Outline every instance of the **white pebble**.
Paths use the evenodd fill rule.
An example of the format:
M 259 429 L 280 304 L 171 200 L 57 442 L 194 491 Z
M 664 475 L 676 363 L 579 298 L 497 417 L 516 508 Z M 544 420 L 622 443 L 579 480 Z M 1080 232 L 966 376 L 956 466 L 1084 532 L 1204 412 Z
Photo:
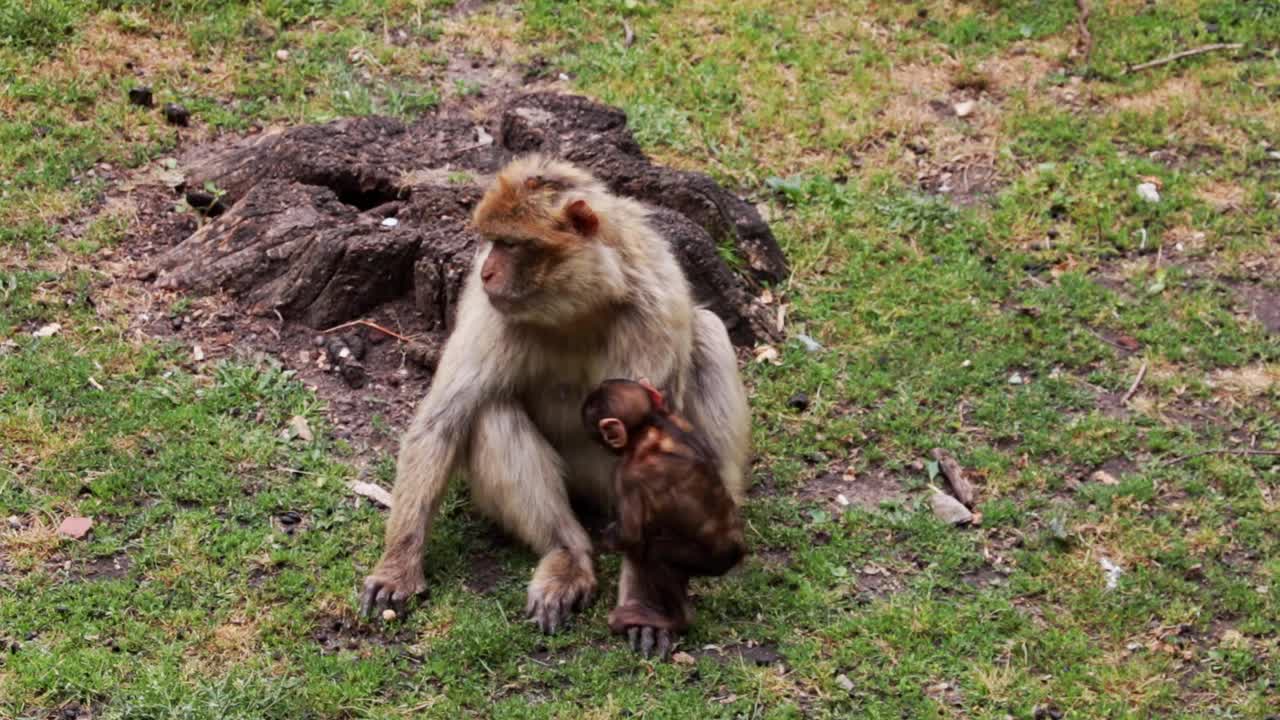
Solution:
M 389 622 L 395 620 L 397 616 L 395 610 L 389 608 L 383 610 L 381 615 L 384 621 L 388 621 Z
M 1142 183 L 1137 186 L 1137 191 L 1138 195 L 1148 202 L 1156 203 L 1160 201 L 1160 195 L 1158 189 L 1154 183 Z
M 396 227 L 399 223 L 398 219 L 393 217 L 386 217 L 381 222 L 382 227 L 392 228 Z
M 285 62 L 289 59 L 290 55 L 288 51 L 284 49 L 279 49 L 275 54 L 276 59 L 281 62 Z
M 976 102 L 970 100 L 961 102 L 954 105 L 954 111 L 957 117 L 963 118 L 967 117 L 973 113 L 976 107 Z

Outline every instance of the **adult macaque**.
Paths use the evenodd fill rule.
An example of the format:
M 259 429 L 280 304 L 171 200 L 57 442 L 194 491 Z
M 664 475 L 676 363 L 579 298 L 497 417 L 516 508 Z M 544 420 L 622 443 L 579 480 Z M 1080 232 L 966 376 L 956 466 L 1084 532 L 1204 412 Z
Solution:
M 589 390 L 608 377 L 648 377 L 669 391 L 671 405 L 704 428 L 727 492 L 740 503 L 744 495 L 750 416 L 727 329 L 712 312 L 694 306 L 686 279 L 663 238 L 649 227 L 645 206 L 611 194 L 599 180 L 571 165 L 532 155 L 504 167 L 474 211 L 472 226 L 485 240 L 465 284 L 456 322 L 429 390 L 402 439 L 383 557 L 364 583 L 360 602 L 365 613 L 398 606 L 424 589 L 423 548 L 450 474 L 457 469 L 468 477 L 475 506 L 541 555 L 528 590 L 527 612 L 545 632 L 555 632 L 573 612 L 589 603 L 596 588 L 590 540 L 570 506 L 570 494 L 612 507 L 614 457 L 581 430 L 580 407 Z M 621 606 L 638 593 L 634 568 L 624 560 L 618 598 Z
M 737 507 L 720 478 L 714 454 L 686 419 L 668 409 L 662 394 L 644 381 L 608 380 L 589 395 L 582 409 L 584 426 L 606 447 L 621 456 L 614 479 L 617 520 L 608 533 L 608 543 L 621 550 L 634 571 L 636 593 L 610 613 L 609 626 L 615 634 L 627 633 L 634 649 L 647 656 L 655 651 L 663 659 L 671 652 L 672 634 L 685 631 L 693 618 L 687 595 L 689 577 L 724 574 L 741 560 L 746 551 L 743 526 Z

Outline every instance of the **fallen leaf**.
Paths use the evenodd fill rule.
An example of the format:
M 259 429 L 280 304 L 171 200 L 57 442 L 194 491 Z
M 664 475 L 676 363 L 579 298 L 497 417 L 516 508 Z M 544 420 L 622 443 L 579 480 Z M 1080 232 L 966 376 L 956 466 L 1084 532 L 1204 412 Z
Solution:
M 390 508 L 393 500 L 390 492 L 380 486 L 370 483 L 359 481 L 350 484 L 351 490 L 358 495 L 365 497 L 380 505 Z
M 294 415 L 289 422 L 289 429 L 293 436 L 307 442 L 313 441 L 314 436 L 305 417 L 298 415 Z
M 777 365 L 781 364 L 779 351 L 771 345 L 762 345 L 756 349 L 754 354 L 756 362 L 768 362 Z
M 682 651 L 679 651 L 672 654 L 671 661 L 676 664 L 685 665 L 693 665 L 697 663 L 694 657 L 687 653 Z
M 65 518 L 60 525 L 58 529 L 59 534 L 75 539 L 81 539 L 86 536 L 93 525 L 93 519 L 88 517 L 73 516 Z
M 1108 558 L 1104 556 L 1099 556 L 1099 563 L 1105 574 L 1106 578 L 1106 590 L 1114 590 L 1118 585 L 1119 578 L 1124 572 L 1122 568 L 1115 564 Z

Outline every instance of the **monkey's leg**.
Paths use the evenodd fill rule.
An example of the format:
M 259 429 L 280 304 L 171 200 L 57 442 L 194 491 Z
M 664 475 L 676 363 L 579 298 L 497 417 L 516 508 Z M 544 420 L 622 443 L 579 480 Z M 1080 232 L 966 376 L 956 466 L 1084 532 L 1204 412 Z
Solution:
M 685 388 L 683 408 L 693 425 L 703 433 L 720 462 L 720 474 L 727 490 L 735 503 L 741 506 L 745 499 L 749 479 L 747 475 L 750 451 L 750 414 L 745 391 L 738 371 L 735 352 L 722 321 L 711 311 L 699 307 L 694 317 L 694 342 L 691 377 Z
M 473 497 L 479 509 L 542 556 L 529 587 L 526 611 L 545 633 L 557 632 L 571 614 L 591 603 L 596 587 L 589 536 L 576 518 L 570 506 L 561 459 L 520 406 L 507 402 L 486 407 L 473 427 L 469 471 Z

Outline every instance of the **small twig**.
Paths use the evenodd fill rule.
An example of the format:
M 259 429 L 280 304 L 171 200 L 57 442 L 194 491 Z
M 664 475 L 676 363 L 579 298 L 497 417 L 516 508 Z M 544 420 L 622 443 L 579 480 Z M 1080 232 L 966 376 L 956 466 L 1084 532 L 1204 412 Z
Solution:
M 1280 457 L 1280 450 L 1235 449 L 1227 448 L 1217 448 L 1209 450 L 1202 451 L 1182 456 L 1176 457 L 1161 464 L 1163 466 L 1172 466 L 1200 456 L 1215 454 L 1221 454 L 1241 456 L 1275 456 Z
M 1118 349 L 1128 352 L 1129 349 L 1118 343 L 1107 338 L 1091 328 L 1087 328 L 1085 329 L 1099 340 Z
M 359 319 L 347 322 L 322 331 L 322 334 L 327 334 L 351 327 L 356 326 L 364 326 L 375 330 L 406 343 L 413 342 L 410 338 L 390 330 L 369 320 Z
M 635 38 L 635 33 L 627 21 L 623 21 L 624 37 L 624 46 L 628 48 L 634 44 Z
M 1079 35 L 1079 44 L 1084 64 L 1088 65 L 1093 47 L 1093 39 L 1087 25 L 1090 15 L 1090 9 L 1087 0 L 1076 0 L 1076 4 L 1079 12 L 1077 20 Z
M 1183 51 L 1155 60 L 1129 67 L 1121 74 L 1126 74 L 1139 72 L 1175 62 L 1182 59 L 1212 52 L 1224 50 L 1237 50 L 1244 47 L 1244 43 L 1214 43 Z
M 1134 380 L 1128 389 L 1122 397 L 1120 401 L 1121 406 L 1126 405 L 1133 396 L 1144 378 L 1148 368 L 1148 363 L 1144 361 Z

